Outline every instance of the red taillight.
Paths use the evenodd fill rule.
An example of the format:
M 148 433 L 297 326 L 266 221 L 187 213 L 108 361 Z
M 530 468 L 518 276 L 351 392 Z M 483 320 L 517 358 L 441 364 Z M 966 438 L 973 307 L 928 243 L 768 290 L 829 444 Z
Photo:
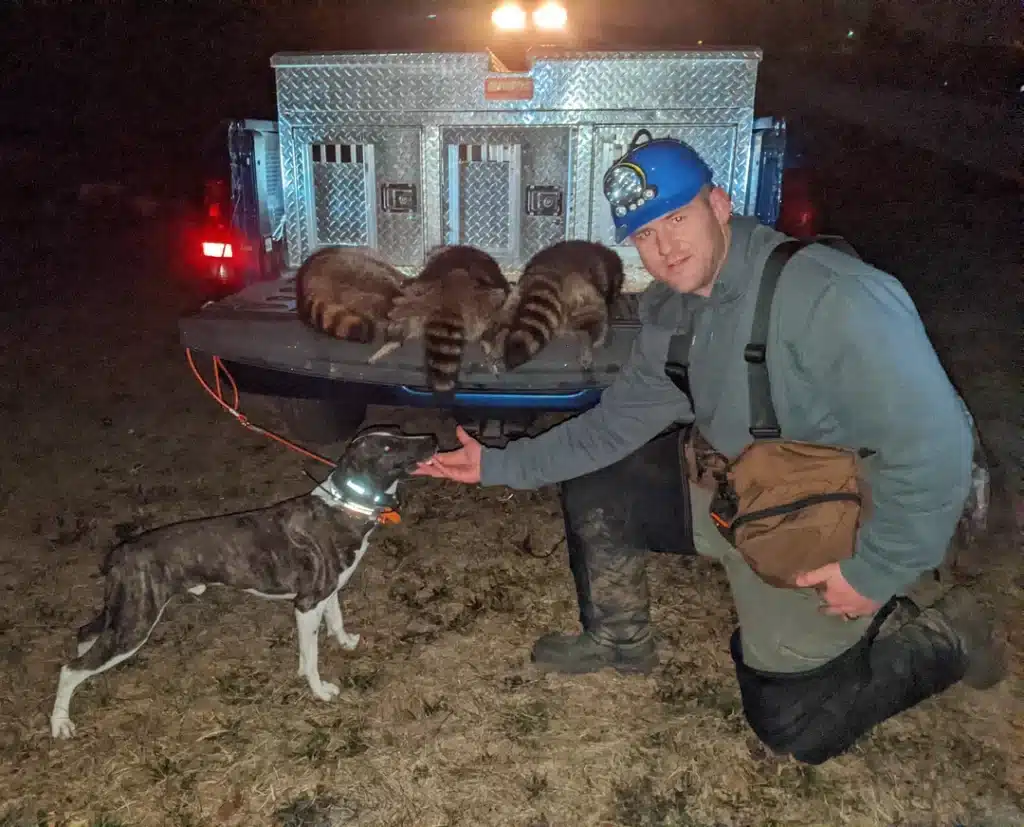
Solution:
M 807 238 L 820 234 L 822 223 L 820 203 L 812 176 L 809 171 L 801 168 L 790 168 L 783 174 L 780 211 L 777 227 L 780 231 L 796 238 Z
M 206 217 L 216 223 L 223 223 L 227 218 L 226 212 L 229 200 L 229 191 L 228 182 L 224 179 L 209 179 L 204 182 L 204 210 Z
M 233 257 L 233 251 L 231 242 L 221 241 L 205 241 L 201 243 L 204 257 L 218 259 L 227 258 L 229 259 Z
M 233 259 L 235 247 L 235 235 L 230 223 L 229 185 L 226 179 L 208 179 L 204 183 L 204 221 L 200 233 L 202 255 L 204 259 L 222 260 Z

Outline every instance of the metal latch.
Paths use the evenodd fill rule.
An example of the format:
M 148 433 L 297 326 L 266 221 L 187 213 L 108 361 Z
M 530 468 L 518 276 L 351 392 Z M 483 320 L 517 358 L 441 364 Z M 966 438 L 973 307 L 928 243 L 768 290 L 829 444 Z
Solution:
M 526 214 L 533 216 L 561 216 L 563 209 L 563 193 L 561 188 L 557 186 L 530 185 L 526 190 Z
M 383 211 L 390 213 L 408 213 L 415 212 L 417 208 L 417 198 L 416 187 L 412 184 L 396 183 L 386 184 L 381 185 L 381 202 Z

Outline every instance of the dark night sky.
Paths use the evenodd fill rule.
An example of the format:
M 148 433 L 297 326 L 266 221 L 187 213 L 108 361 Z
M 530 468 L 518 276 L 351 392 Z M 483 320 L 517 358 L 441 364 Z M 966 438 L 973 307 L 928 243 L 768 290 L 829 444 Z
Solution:
M 25 3 L 31 11 L 7 11 L 0 20 L 0 43 L 6 56 L 4 106 L 0 108 L 0 131 L 7 139 L 53 142 L 63 152 L 86 155 L 100 165 L 152 166 L 156 155 L 164 167 L 191 160 L 201 140 L 225 117 L 273 117 L 273 74 L 268 60 L 275 51 L 363 48 L 480 47 L 484 41 L 467 32 L 424 22 L 435 0 L 378 0 L 374 2 L 326 2 L 256 3 L 234 2 L 150 5 L 144 13 L 126 3 Z M 476 3 L 485 22 L 492 4 Z M 714 14 L 703 20 L 706 31 L 714 31 Z M 680 19 L 692 32 L 694 23 Z
M 491 3 L 478 0 L 307 0 L 303 2 L 213 2 L 141 4 L 147 11 L 125 2 L 5 2 L 0 13 L 0 51 L 4 56 L 3 104 L 0 108 L 0 143 L 46 144 L 54 154 L 78 157 L 99 169 L 168 177 L 195 160 L 204 140 L 223 141 L 217 122 L 228 117 L 274 117 L 274 78 L 268 60 L 275 51 L 365 48 L 478 48 L 483 45 Z M 572 14 L 593 29 L 624 41 L 613 45 L 653 45 L 656 31 L 668 47 L 691 44 L 699 37 L 714 45 L 757 45 L 776 55 L 792 42 L 795 27 L 807 43 L 825 31 L 828 39 L 847 30 L 841 3 L 752 2 L 748 0 L 694 0 L 674 5 L 671 18 L 652 10 L 661 0 L 636 0 L 626 5 L 589 0 L 566 0 Z M 475 8 L 482 24 L 475 33 L 458 26 L 425 23 L 427 14 L 459 4 Z

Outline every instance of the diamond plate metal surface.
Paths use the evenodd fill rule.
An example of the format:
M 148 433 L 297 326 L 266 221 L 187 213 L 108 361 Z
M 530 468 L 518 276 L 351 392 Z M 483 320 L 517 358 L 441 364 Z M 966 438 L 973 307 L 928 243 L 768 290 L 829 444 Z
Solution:
M 266 158 L 267 162 L 265 167 L 267 200 L 267 213 L 270 227 L 260 228 L 265 233 L 270 234 L 277 230 L 279 224 L 284 214 L 284 197 L 282 175 L 280 160 L 280 139 L 276 133 L 268 133 L 266 137 Z
M 562 52 L 536 56 L 530 73 L 537 89 L 532 101 L 489 101 L 484 98 L 483 79 L 490 69 L 486 53 L 277 54 L 270 61 L 276 71 L 279 115 L 288 119 L 301 118 L 304 113 L 379 110 L 384 102 L 392 111 L 441 110 L 631 109 L 644 108 L 707 108 L 753 102 L 753 79 L 761 52 Z
M 315 221 L 315 247 L 330 245 L 366 245 L 369 240 L 366 197 L 366 180 L 367 172 L 363 163 L 312 163 Z
M 421 171 L 422 191 L 421 204 L 423 228 L 423 250 L 429 250 L 441 244 L 443 239 L 441 194 L 442 190 L 442 154 L 441 127 L 435 124 L 424 127 L 423 136 L 421 162 Z
M 400 174 L 421 184 L 419 212 L 403 216 L 378 213 L 379 247 L 391 257 L 394 250 L 409 270 L 422 263 L 423 250 L 443 241 L 447 228 L 447 145 L 455 132 L 465 144 L 475 137 L 469 133 L 488 133 L 479 143 L 520 144 L 522 155 L 520 189 L 533 184 L 565 186 L 564 215 L 561 219 L 520 214 L 506 223 L 518 237 L 517 261 L 510 261 L 510 278 L 532 253 L 562 237 L 611 240 L 611 219 L 599 182 L 615 146 L 626 143 L 638 127 L 685 138 L 701 151 L 739 213 L 748 209 L 754 96 L 760 51 L 563 53 L 537 54 L 529 72 L 536 90 L 530 101 L 487 101 L 482 93 L 489 68 L 487 54 L 278 54 L 272 59 L 277 81 L 289 265 L 295 267 L 311 251 L 307 216 L 314 182 L 303 167 L 303 143 L 320 136 L 351 143 L 371 134 L 377 151 L 377 181 L 386 182 L 383 157 L 388 152 Z M 627 267 L 627 289 L 639 289 L 649 280 L 631 247 L 618 247 Z M 413 134 L 415 147 L 406 147 L 407 134 Z M 393 229 L 385 229 L 386 221 L 401 221 Z M 466 210 L 465 221 L 472 221 L 473 207 Z
M 398 214 L 382 211 L 378 188 L 372 203 L 377 245 L 395 265 L 416 268 L 422 263 L 424 247 L 423 217 L 426 195 L 422 186 L 421 130 L 417 128 L 367 128 L 361 125 L 346 126 L 336 123 L 328 127 L 280 128 L 282 147 L 282 172 L 285 183 L 285 196 L 288 265 L 295 268 L 320 245 L 335 243 L 366 243 L 368 216 L 364 175 L 358 184 L 350 182 L 353 203 L 361 213 L 362 219 L 355 223 L 344 206 L 333 206 L 344 185 L 317 171 L 321 167 L 332 169 L 361 166 L 357 164 L 317 164 L 312 161 L 310 146 L 317 143 L 358 144 L 372 148 L 376 187 L 389 183 L 411 184 L 416 187 L 419 206 L 415 212 Z M 322 211 L 339 215 L 336 221 L 344 224 L 344 229 L 329 227 L 328 237 L 320 232 Z M 361 232 L 362 241 L 340 241 L 346 234 L 354 239 Z M 327 187 L 330 195 L 321 195 L 321 187 Z M 356 226 L 365 227 L 357 232 Z
M 484 172 L 475 170 L 482 162 L 463 164 L 460 179 L 463 207 L 460 217 L 462 243 L 479 243 L 500 258 L 506 249 L 516 250 L 515 259 L 501 262 L 513 268 L 521 267 L 536 251 L 566 237 L 567 216 L 531 216 L 520 207 L 518 239 L 507 238 L 507 233 L 517 225 L 505 214 L 494 213 L 511 203 L 508 185 L 509 170 Z M 565 202 L 569 200 L 569 174 L 571 129 L 563 127 L 530 127 L 516 128 L 455 128 L 442 131 L 442 140 L 446 149 L 444 177 L 451 176 L 447 147 L 461 145 L 519 146 L 521 150 L 520 203 L 525 203 L 526 188 L 534 185 L 557 186 L 562 189 Z M 442 187 L 441 194 L 446 238 L 454 230 L 448 219 L 451 209 L 449 188 Z
M 567 212 L 570 199 L 569 178 L 571 143 L 571 131 L 566 128 L 532 127 L 524 130 L 523 157 L 522 183 L 524 196 L 529 186 L 555 186 L 561 189 L 563 196 L 563 214 L 559 216 L 541 216 L 522 214 L 520 257 L 523 264 L 533 255 L 548 246 L 566 238 Z
M 461 231 L 460 243 L 469 244 L 499 255 L 506 254 L 510 246 L 510 163 L 498 161 L 480 161 L 460 164 L 460 186 L 461 202 L 459 206 Z

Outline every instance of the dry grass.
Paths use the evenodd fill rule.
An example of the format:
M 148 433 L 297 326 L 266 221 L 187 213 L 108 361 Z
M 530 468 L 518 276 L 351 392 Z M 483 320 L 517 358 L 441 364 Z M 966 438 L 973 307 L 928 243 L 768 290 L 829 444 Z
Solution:
M 536 675 L 527 663 L 530 644 L 545 629 L 574 626 L 576 608 L 563 545 L 544 557 L 562 535 L 552 492 L 481 491 L 421 478 L 407 485 L 404 523 L 384 530 L 342 599 L 347 627 L 363 636 L 356 652 L 323 642 L 320 672 L 343 688 L 334 704 L 315 701 L 295 671 L 298 649 L 289 609 L 222 589 L 176 599 L 140 656 L 81 687 L 72 710 L 79 734 L 70 743 L 50 740 L 47 721 L 59 667 L 73 648 L 73 628 L 91 614 L 102 592 L 94 573 L 104 546 L 129 528 L 272 501 L 309 487 L 302 459 L 242 430 L 195 387 L 167 319 L 184 306 L 135 292 L 113 290 L 77 310 L 39 309 L 0 333 L 11 344 L 35 330 L 72 330 L 81 344 L 71 347 L 35 334 L 23 348 L 1 347 L 8 449 L 0 466 L 0 585 L 0 826 L 132 827 L 401 825 L 428 827 L 463 825 L 680 827 L 810 825 L 938 827 L 1022 823 L 996 817 L 1024 809 L 1024 683 L 1016 656 L 1011 678 L 989 693 L 953 690 L 881 726 L 849 755 L 816 769 L 766 758 L 753 743 L 743 720 L 726 644 L 734 621 L 724 576 L 706 561 L 654 557 L 651 573 L 663 665 L 650 677 Z M 1019 654 L 1024 601 L 1021 569 L 1007 567 L 984 577 L 985 594 L 1001 601 L 1012 621 L 1010 648 Z

